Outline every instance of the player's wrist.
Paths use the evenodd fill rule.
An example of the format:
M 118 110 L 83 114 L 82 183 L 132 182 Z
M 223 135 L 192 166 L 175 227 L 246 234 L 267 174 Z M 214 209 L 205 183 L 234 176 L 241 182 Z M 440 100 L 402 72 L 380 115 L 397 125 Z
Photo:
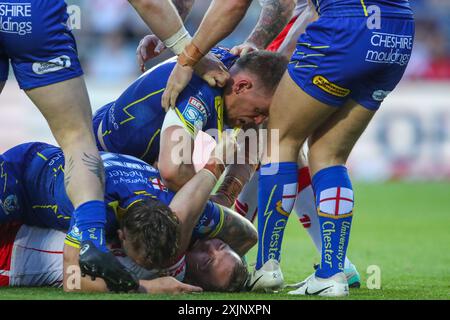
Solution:
M 175 55 L 180 55 L 186 47 L 192 40 L 192 38 L 189 33 L 185 28 L 183 25 L 177 32 L 163 42 L 165 46 L 171 50 Z
M 192 68 L 206 55 L 202 52 L 201 52 L 199 48 L 191 41 L 178 56 L 178 64 L 179 64 L 184 67 L 190 67 Z
M 225 165 L 223 161 L 217 157 L 214 156 L 209 159 L 207 163 L 202 170 L 206 170 L 209 173 L 213 175 L 217 182 L 225 170 Z

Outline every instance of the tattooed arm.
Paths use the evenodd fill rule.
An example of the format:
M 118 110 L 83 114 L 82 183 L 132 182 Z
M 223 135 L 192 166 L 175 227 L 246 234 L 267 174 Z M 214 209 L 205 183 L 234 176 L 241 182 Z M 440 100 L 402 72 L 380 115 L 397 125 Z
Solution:
M 258 237 L 257 232 L 255 228 L 251 222 L 231 209 L 222 206 L 224 213 L 224 223 L 219 233 L 214 237 L 220 239 L 229 245 L 235 252 L 241 256 L 244 256 L 257 242 Z
M 289 21 L 292 16 L 295 5 L 294 0 L 260 0 L 262 7 L 259 19 L 252 32 L 244 43 L 234 47 L 231 51 L 232 54 L 239 55 L 244 55 L 250 51 L 265 49 L 276 37 L 283 29 Z
M 261 12 L 260 17 L 257 24 L 250 35 L 245 42 L 255 45 L 257 48 L 262 49 L 266 48 L 276 37 L 288 23 L 292 16 L 295 5 L 294 0 L 263 0 L 262 3 L 263 6 Z

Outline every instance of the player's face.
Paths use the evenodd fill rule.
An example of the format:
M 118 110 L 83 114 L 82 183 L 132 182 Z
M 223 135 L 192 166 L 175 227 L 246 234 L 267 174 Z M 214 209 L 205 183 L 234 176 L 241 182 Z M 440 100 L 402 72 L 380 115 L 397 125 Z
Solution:
M 226 92 L 224 98 L 225 105 L 226 123 L 230 126 L 234 126 L 243 127 L 253 125 L 259 125 L 265 121 L 269 114 L 269 109 L 272 99 L 272 95 L 266 93 L 257 82 L 258 81 L 244 75 L 244 77 L 238 78 Z
M 199 284 L 206 283 L 210 283 L 222 288 L 226 288 L 230 282 L 231 276 L 237 263 L 242 263 L 240 257 L 224 242 L 218 239 L 210 239 L 212 240 L 198 241 L 186 255 L 186 263 L 192 278 L 197 280 Z

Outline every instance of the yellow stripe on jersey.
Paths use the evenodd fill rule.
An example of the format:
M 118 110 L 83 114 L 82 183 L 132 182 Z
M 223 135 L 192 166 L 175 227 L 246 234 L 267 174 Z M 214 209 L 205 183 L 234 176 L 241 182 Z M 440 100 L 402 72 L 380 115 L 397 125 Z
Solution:
M 139 99 L 131 103 L 124 107 L 122 111 L 127 115 L 129 116 L 128 118 L 120 122 L 120 125 L 124 125 L 123 124 L 135 119 L 135 117 L 131 114 L 128 111 L 129 108 L 151 97 L 164 91 L 166 89 L 164 88 L 159 90 L 158 90 L 151 93 L 142 98 Z
M 217 124 L 218 136 L 219 142 L 220 142 L 222 138 L 223 124 L 223 119 L 224 107 L 223 98 L 220 96 L 216 96 L 215 99 L 215 108 L 217 115 Z
M 47 161 L 48 160 L 44 155 L 39 152 L 37 152 L 37 156 L 38 156 L 44 160 Z
M 176 113 L 184 125 L 187 131 L 193 136 L 195 136 L 195 129 L 194 125 L 193 125 L 185 119 L 181 112 L 180 112 L 178 108 L 175 108 Z
M 4 171 L 3 164 L 4 166 L 4 160 L 0 165 L 1 172 L 0 174 L 0 178 L 4 178 L 5 179 L 4 184 L 3 192 L 5 193 L 6 192 L 7 180 L 8 174 L 5 172 Z
M 361 4 L 363 8 L 365 16 L 367 17 L 368 15 L 367 7 L 366 6 L 364 0 L 360 0 L 361 2 Z
M 224 212 L 222 207 L 220 206 L 218 206 L 220 211 L 220 218 L 218 226 L 217 225 L 216 229 L 207 237 L 211 239 L 217 236 L 218 233 L 222 230 L 224 222 Z
M 146 155 L 147 155 L 150 150 L 151 147 L 154 140 L 160 132 L 162 130 L 158 129 L 154 134 L 150 140 L 144 153 L 140 158 L 140 159 L 144 159 Z

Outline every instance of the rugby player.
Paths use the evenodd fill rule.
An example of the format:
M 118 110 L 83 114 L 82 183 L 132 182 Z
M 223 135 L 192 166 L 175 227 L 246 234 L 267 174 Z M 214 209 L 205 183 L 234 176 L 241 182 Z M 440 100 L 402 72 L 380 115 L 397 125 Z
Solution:
M 272 129 L 280 130 L 280 147 L 279 162 L 271 164 L 270 156 L 263 160 L 262 170 L 275 166 L 279 169 L 276 175 L 261 175 L 259 181 L 258 216 L 259 242 L 256 268 L 253 274 L 254 280 L 262 281 L 263 275 L 276 275 L 263 286 L 275 288 L 283 285 L 281 270 L 265 272 L 263 266 L 280 260 L 280 251 L 284 229 L 281 225 L 287 221 L 293 204 L 287 197 L 297 186 L 297 158 L 301 145 L 310 137 L 308 154 L 322 238 L 322 255 L 320 268 L 291 294 L 314 294 L 328 296 L 348 296 L 348 284 L 343 271 L 353 212 L 353 190 L 345 164 L 353 147 L 386 97 L 401 80 L 411 54 L 415 29 L 413 14 L 408 1 L 374 0 L 318 0 L 313 3 L 320 18 L 310 25 L 298 40 L 297 49 L 274 97 L 268 127 L 270 133 Z M 170 106 L 176 101 L 179 91 L 192 74 L 191 70 L 201 56 L 201 52 L 206 52 L 225 36 L 222 32 L 212 33 L 213 28 L 205 24 L 201 26 L 191 43 L 186 48 L 185 52 L 196 52 L 195 57 L 180 54 L 179 65 L 171 76 L 163 100 L 163 106 Z M 234 28 L 238 23 L 231 18 L 227 27 Z M 243 7 L 251 1 L 241 0 Z M 179 82 L 175 91 L 172 86 L 174 82 Z M 276 223 L 281 226 L 274 235 Z M 270 245 L 273 235 L 278 239 Z M 270 155 L 271 146 L 269 142 L 268 149 Z
M 222 241 L 216 238 L 205 240 L 198 240 L 186 253 L 186 258 L 170 268 L 158 270 L 148 270 L 141 267 L 128 257 L 121 248 L 109 245 L 115 257 L 139 279 L 139 288 L 137 292 L 153 294 L 171 294 L 207 291 L 238 291 L 241 287 L 247 273 L 238 254 Z M 0 240 L 0 287 L 63 287 L 64 270 L 63 266 L 64 240 L 67 234 L 57 230 L 26 225 L 19 222 L 11 222 L 4 224 L 0 224 L 0 232 L 2 236 Z M 68 278 L 65 283 L 65 291 L 84 291 L 79 280 L 81 279 L 79 269 L 76 263 L 74 268 L 66 268 L 65 273 Z M 103 292 L 108 290 L 104 284 L 100 284 Z M 200 283 L 201 287 L 189 285 L 191 283 Z
M 147 164 L 133 157 L 107 153 L 102 155 L 106 172 L 106 189 L 105 202 L 108 206 L 107 215 L 107 236 L 114 235 L 120 223 L 123 227 L 121 238 L 125 252 L 139 264 L 148 268 L 159 268 L 175 263 L 174 258 L 182 256 L 189 244 L 193 229 L 195 238 L 204 238 L 208 236 L 223 237 L 238 254 L 244 254 L 254 243 L 256 234 L 248 241 L 242 241 L 242 237 L 248 240 L 248 236 L 252 231 L 253 226 L 244 219 L 240 221 L 232 218 L 240 216 L 207 200 L 224 165 L 216 164 L 221 161 L 213 156 L 208 164 L 176 194 L 168 190 L 161 181 L 158 171 Z M 64 158 L 60 149 L 46 144 L 38 143 L 31 143 L 18 146 L 6 152 L 1 158 L 1 183 L 4 187 L 1 194 L 2 204 L 0 211 L 0 223 L 20 220 L 28 224 L 62 230 L 70 230 L 67 236 L 65 250 L 70 257 L 77 258 L 80 237 L 75 218 L 72 217 L 73 209 L 63 188 L 64 174 L 63 168 Z M 105 282 L 112 291 L 121 291 L 125 284 L 118 283 L 121 279 L 110 279 L 104 278 Z M 221 229 L 232 224 L 241 234 L 226 235 L 228 231 Z M 137 285 L 136 281 L 127 284 L 128 290 L 135 289 Z M 227 143 L 227 138 L 216 146 L 220 148 Z M 105 270 L 97 270 L 101 276 Z M 89 284 L 89 278 L 82 279 Z M 201 222 L 196 228 L 197 220 Z M 92 243 L 87 242 L 83 247 Z
M 195 136 L 199 130 L 208 131 L 214 129 L 219 135 L 227 127 L 244 127 L 261 124 L 266 119 L 272 95 L 287 65 L 287 60 L 279 54 L 263 51 L 253 52 L 240 58 L 219 47 L 211 51 L 230 69 L 231 77 L 224 88 L 212 88 L 196 74 L 180 97 L 175 108 L 165 112 L 161 105 L 161 99 L 168 77 L 176 62 L 170 59 L 146 72 L 126 89 L 119 98 L 98 110 L 94 117 L 93 126 L 96 133 L 98 148 L 102 151 L 107 151 L 135 156 L 150 164 L 157 162 L 162 177 L 168 188 L 176 191 L 195 175 L 193 161 L 180 162 L 178 157 L 174 157 L 174 149 L 182 146 L 192 154 Z
M 96 147 L 91 125 L 92 115 L 90 103 L 77 53 L 77 46 L 69 25 L 66 3 L 62 0 L 38 0 L 34 1 L 16 0 L 4 0 L 0 4 L 0 94 L 7 80 L 10 61 L 20 87 L 37 107 L 46 119 L 55 138 L 63 150 L 68 160 L 66 169 L 66 189 L 72 203 L 77 211 L 78 223 L 84 241 L 94 236 L 93 244 L 98 250 L 97 259 L 88 265 L 80 255 L 80 263 L 89 269 L 96 268 L 108 255 L 103 236 L 104 232 L 106 211 L 103 201 L 104 178 L 102 164 Z M 118 273 L 113 276 L 125 279 L 129 278 L 125 270 L 120 270 L 120 265 L 116 264 Z

